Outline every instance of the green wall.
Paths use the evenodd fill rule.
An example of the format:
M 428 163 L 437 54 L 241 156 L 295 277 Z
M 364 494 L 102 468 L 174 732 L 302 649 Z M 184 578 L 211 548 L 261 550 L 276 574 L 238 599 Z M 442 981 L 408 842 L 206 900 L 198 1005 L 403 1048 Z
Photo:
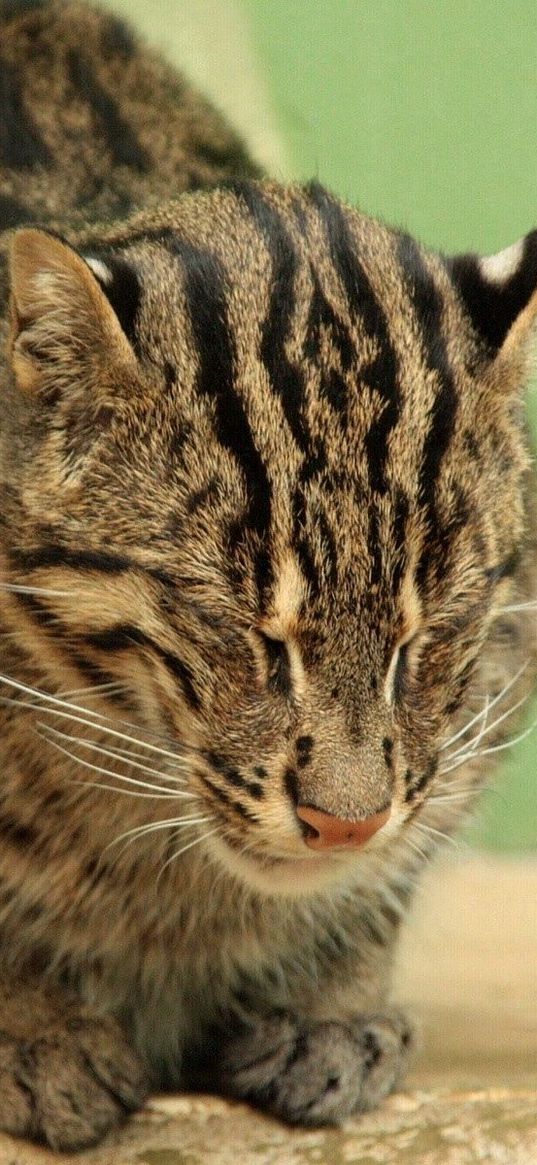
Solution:
M 317 176 L 366 210 L 410 230 L 437 248 L 495 251 L 536 225 L 537 34 L 537 6 L 534 0 L 334 0 L 243 0 L 289 146 L 295 172 L 303 177 Z

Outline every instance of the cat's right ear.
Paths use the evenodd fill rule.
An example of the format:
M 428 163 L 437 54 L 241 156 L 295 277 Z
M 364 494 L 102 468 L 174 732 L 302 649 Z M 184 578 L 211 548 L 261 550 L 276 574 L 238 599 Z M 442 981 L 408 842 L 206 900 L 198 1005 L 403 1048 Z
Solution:
M 537 229 L 496 254 L 483 257 L 472 254 L 460 255 L 446 260 L 453 283 L 477 334 L 493 357 L 501 353 L 507 356 L 523 351 L 535 330 L 537 319 Z
M 16 232 L 12 243 L 10 259 L 10 330 L 8 342 L 8 355 L 17 385 L 27 394 L 56 397 L 64 391 L 72 403 L 77 397 L 100 396 L 113 393 L 113 383 L 118 374 L 134 370 L 136 359 L 132 346 L 106 293 L 106 283 L 112 281 L 110 270 L 101 260 L 85 260 L 69 245 L 44 231 L 28 228 Z

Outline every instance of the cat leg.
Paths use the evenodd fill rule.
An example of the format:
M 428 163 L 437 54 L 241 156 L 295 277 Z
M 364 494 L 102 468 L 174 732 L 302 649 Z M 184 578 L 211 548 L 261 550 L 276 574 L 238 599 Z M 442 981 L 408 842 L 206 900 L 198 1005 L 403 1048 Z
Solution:
M 62 992 L 45 991 L 36 986 L 0 982 L 0 1129 L 15 1135 L 29 1137 L 45 1143 L 54 1149 L 74 1151 L 98 1142 L 104 1134 L 124 1120 L 127 1114 L 139 1108 L 147 1095 L 148 1083 L 144 1067 L 114 1020 L 95 1015 Z
M 251 1016 L 241 1022 L 240 1029 L 213 1044 L 215 1066 L 206 1065 L 205 1083 L 222 1093 L 247 1100 L 291 1123 L 310 1125 L 337 1124 L 352 1114 L 370 1110 L 395 1089 L 402 1078 L 412 1041 L 410 1026 L 398 1011 L 386 1009 L 382 1013 L 360 1015 L 347 1022 L 324 1021 L 308 1023 L 284 1011 L 264 1016 Z

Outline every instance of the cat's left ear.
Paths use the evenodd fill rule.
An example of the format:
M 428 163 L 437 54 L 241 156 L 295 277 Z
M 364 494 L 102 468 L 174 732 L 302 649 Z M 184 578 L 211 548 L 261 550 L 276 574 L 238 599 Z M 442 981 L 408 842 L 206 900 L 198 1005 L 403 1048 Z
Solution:
M 118 303 L 113 303 L 119 274 L 111 264 L 121 264 L 122 260 L 111 260 L 109 264 L 99 259 L 82 256 L 68 244 L 45 231 L 29 228 L 15 232 L 11 250 L 10 273 L 11 292 L 8 352 L 16 382 L 23 391 L 44 400 L 56 398 L 58 391 L 71 402 L 87 403 L 90 407 L 119 373 L 135 369 L 136 357 L 121 320 L 118 304 L 123 297 L 115 295 Z M 126 289 L 132 298 L 132 287 Z
M 537 229 L 495 255 L 484 257 L 468 254 L 448 259 L 447 264 L 454 284 L 476 331 L 488 348 L 492 356 L 502 351 L 507 355 L 523 349 L 530 337 L 537 318 Z

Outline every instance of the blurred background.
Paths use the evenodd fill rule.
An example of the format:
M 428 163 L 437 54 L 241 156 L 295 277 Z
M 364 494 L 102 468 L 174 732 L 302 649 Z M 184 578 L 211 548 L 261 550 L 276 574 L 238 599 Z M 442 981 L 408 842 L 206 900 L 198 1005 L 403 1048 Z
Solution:
M 108 6 L 134 21 L 150 41 L 186 70 L 243 133 L 255 155 L 275 178 L 286 179 L 318 178 L 351 203 L 413 233 L 430 246 L 446 251 L 473 250 L 492 254 L 537 225 L 537 9 L 534 0 L 452 0 L 445 4 L 422 0 L 107 0 Z M 512 751 L 493 789 L 485 795 L 470 839 L 495 850 L 537 852 L 537 729 Z M 530 413 L 537 432 L 537 392 L 530 391 Z M 528 724 L 537 714 L 537 707 L 528 713 Z

